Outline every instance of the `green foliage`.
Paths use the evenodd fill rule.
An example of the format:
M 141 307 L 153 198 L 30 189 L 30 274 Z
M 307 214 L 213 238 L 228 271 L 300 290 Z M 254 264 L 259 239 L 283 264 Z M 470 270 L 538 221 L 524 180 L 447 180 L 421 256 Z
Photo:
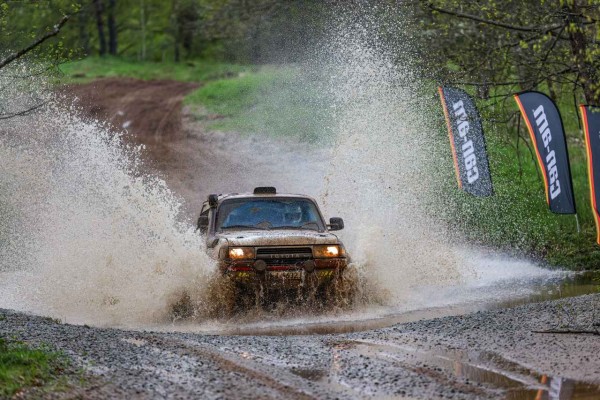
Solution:
M 552 97 L 559 98 L 562 89 L 554 86 L 568 86 L 571 93 L 591 104 L 600 103 L 600 82 L 598 74 L 600 67 L 600 46 L 597 41 L 600 24 L 600 0 L 523 2 L 518 0 L 465 2 L 453 0 L 436 0 L 421 3 L 422 14 L 418 23 L 426 35 L 428 53 L 422 55 L 422 62 L 428 66 L 439 66 L 431 73 L 436 79 L 457 84 L 466 84 L 478 87 L 478 95 L 484 98 L 489 96 L 491 91 L 508 96 L 515 91 L 537 89 L 546 84 Z M 461 66 L 459 70 L 453 70 L 445 66 L 449 63 Z
M 23 390 L 34 387 L 38 388 L 59 389 L 65 383 L 61 381 L 61 375 L 68 366 L 67 359 L 62 355 L 43 347 L 39 348 L 32 348 L 22 343 L 9 341 L 0 337 L 0 398 L 11 397 L 15 395 Z
M 303 0 L 284 2 L 276 0 L 255 0 L 251 2 L 239 0 L 116 0 L 113 14 L 116 26 L 117 55 L 145 61 L 176 61 L 208 57 L 216 59 L 243 62 L 288 61 L 293 58 L 298 58 L 308 46 L 315 43 L 317 30 L 324 24 L 323 3 L 317 0 Z M 20 49 L 51 27 L 65 14 L 70 14 L 71 18 L 60 34 L 61 45 L 56 48 L 61 57 L 99 55 L 100 49 L 99 18 L 105 38 L 109 36 L 108 16 L 109 0 L 100 0 L 102 6 L 96 7 L 98 0 L 54 0 L 50 1 L 20 1 L 0 2 L 0 49 Z M 53 47 L 57 40 L 48 43 L 44 48 Z M 40 55 L 44 51 L 35 51 Z

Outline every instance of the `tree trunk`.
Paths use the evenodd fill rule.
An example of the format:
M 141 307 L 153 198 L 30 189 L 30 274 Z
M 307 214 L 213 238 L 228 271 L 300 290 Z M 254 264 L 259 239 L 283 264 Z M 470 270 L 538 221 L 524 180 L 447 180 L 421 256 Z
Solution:
M 177 34 L 175 38 L 174 49 L 174 60 L 177 64 L 180 60 L 180 47 L 178 35 Z
M 141 47 L 141 54 L 140 58 L 143 62 L 146 58 L 146 19 L 145 6 L 145 2 L 144 0 L 140 0 L 140 13 Z
M 106 53 L 106 48 L 107 48 L 105 35 L 104 32 L 103 13 L 104 9 L 103 5 L 102 0 L 93 0 L 95 7 L 97 27 L 98 31 L 99 47 L 99 54 L 103 57 Z
M 82 0 L 79 5 L 81 6 L 80 10 L 78 14 L 78 22 L 79 38 L 82 50 L 85 56 L 89 56 L 90 52 L 89 32 L 87 26 L 88 26 L 89 10 L 89 5 L 87 5 Z
M 180 30 L 178 18 L 179 18 L 179 4 L 178 0 L 172 0 L 171 28 L 173 34 L 174 44 L 174 61 L 179 63 L 180 59 L 180 44 L 181 40 L 180 35 Z
M 116 0 L 109 0 L 108 11 L 108 20 L 109 42 L 109 54 L 113 55 L 117 55 L 118 52 L 117 47 L 117 30 L 115 20 L 115 14 Z
M 587 40 L 582 22 L 581 11 L 577 0 L 574 0 L 572 4 L 568 9 L 568 15 L 566 19 L 568 26 L 569 39 L 571 47 L 571 51 L 574 57 L 575 63 L 580 79 L 581 86 L 582 86 L 586 102 L 591 105 L 600 105 L 600 100 L 596 94 L 593 86 L 597 80 L 597 72 L 592 64 L 587 59 Z
M 558 103 L 559 97 L 555 89 L 553 81 L 549 78 L 547 78 L 546 81 L 548 88 L 549 94 L 552 100 L 556 103 Z

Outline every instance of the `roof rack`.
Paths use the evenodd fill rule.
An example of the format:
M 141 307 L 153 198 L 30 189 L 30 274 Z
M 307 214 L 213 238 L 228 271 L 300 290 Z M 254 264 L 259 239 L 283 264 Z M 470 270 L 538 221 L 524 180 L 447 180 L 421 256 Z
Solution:
M 253 194 L 277 194 L 276 188 L 274 187 L 256 187 L 253 192 Z

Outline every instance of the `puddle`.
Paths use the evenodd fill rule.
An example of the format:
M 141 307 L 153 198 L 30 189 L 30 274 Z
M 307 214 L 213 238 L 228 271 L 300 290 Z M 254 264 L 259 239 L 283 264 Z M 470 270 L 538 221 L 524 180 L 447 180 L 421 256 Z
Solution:
M 289 371 L 303 378 L 312 381 L 318 381 L 322 379 L 328 375 L 327 370 L 313 369 L 294 368 Z
M 596 293 L 600 293 L 600 271 L 585 271 L 587 272 L 572 273 L 565 276 L 553 278 L 542 282 L 536 282 L 534 281 L 530 284 L 531 294 L 525 297 L 512 299 L 503 301 L 495 305 L 496 308 L 503 308 L 516 306 L 529 303 L 539 302 Z
M 410 369 L 417 367 L 440 368 L 448 374 L 464 381 L 476 382 L 491 388 L 504 390 L 506 400 L 575 400 L 600 399 L 600 386 L 576 381 L 559 377 L 551 377 L 544 375 L 540 375 L 522 366 L 493 353 L 483 352 L 448 351 L 444 350 L 424 351 L 407 346 L 401 346 L 363 341 L 344 341 L 339 345 L 368 357 L 389 359 L 397 362 Z
M 320 320 L 279 321 L 275 323 L 249 324 L 222 326 L 217 330 L 204 333 L 231 335 L 266 335 L 270 336 L 291 335 L 339 334 L 364 331 L 392 326 L 397 324 L 450 316 L 461 315 L 473 312 L 506 308 L 532 303 L 596 293 L 600 293 L 600 271 L 595 271 L 577 273 L 556 271 L 549 276 L 524 280 L 514 280 L 477 287 L 457 287 L 438 290 L 435 296 L 441 305 L 437 306 L 421 307 L 417 304 L 408 306 L 414 309 L 393 309 L 358 312 L 355 319 L 351 314 L 346 314 L 342 320 L 335 316 L 325 316 Z

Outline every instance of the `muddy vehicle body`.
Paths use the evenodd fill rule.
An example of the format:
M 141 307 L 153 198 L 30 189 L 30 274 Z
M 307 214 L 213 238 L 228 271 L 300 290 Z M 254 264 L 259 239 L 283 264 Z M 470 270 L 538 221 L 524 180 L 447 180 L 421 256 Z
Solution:
M 348 263 L 348 256 L 342 243 L 336 235 L 330 232 L 343 229 L 344 225 L 342 218 L 332 218 L 326 223 L 314 199 L 304 195 L 280 194 L 273 187 L 262 187 L 249 194 L 210 195 L 203 205 L 197 228 L 205 235 L 207 250 L 210 256 L 217 261 L 219 270 L 239 287 L 249 289 L 283 289 L 320 288 L 332 286 L 340 278 Z

